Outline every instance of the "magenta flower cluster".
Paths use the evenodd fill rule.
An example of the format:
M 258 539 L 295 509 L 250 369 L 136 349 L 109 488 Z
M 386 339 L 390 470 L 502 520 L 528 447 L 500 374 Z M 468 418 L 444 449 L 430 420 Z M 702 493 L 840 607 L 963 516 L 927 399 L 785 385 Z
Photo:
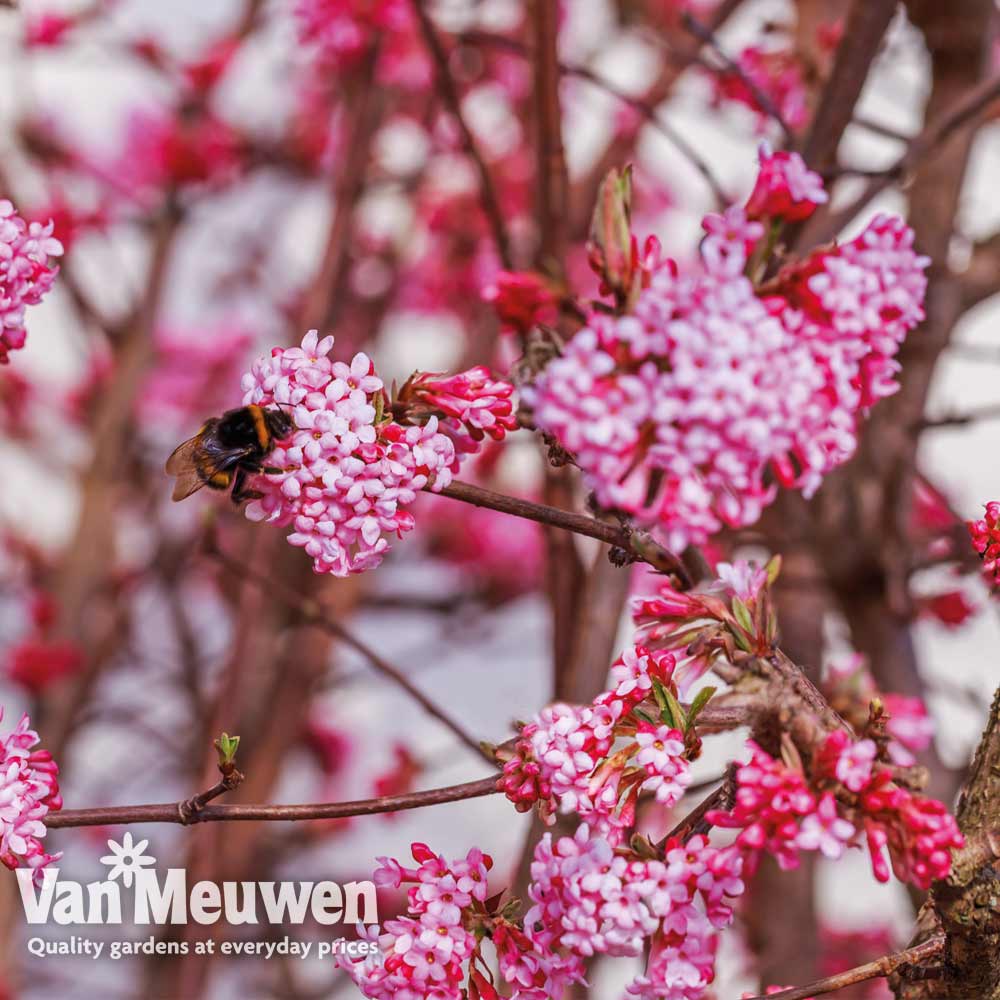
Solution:
M 1000 502 L 992 501 L 985 505 L 985 513 L 983 518 L 968 522 L 967 526 L 975 549 L 982 559 L 982 570 L 988 581 L 995 585 L 1000 583 Z
M 899 218 L 877 215 L 857 238 L 842 245 L 821 248 L 761 286 L 750 280 L 767 229 L 783 219 L 801 219 L 826 197 L 819 180 L 795 154 L 762 152 L 761 178 L 745 210 L 737 206 L 705 218 L 700 272 L 684 273 L 670 259 L 658 262 L 628 315 L 596 313 L 537 378 L 529 395 L 537 423 L 575 457 L 602 508 L 627 512 L 641 523 L 661 527 L 672 546 L 701 541 L 724 527 L 751 525 L 775 495 L 774 479 L 812 494 L 826 474 L 855 451 L 857 421 L 865 408 L 896 389 L 894 356 L 903 337 L 922 317 L 926 259 L 913 253 L 913 233 Z
M 303 548 L 313 558 L 315 571 L 343 576 L 378 565 L 388 548 L 387 534 L 400 536 L 414 526 L 413 516 L 407 509 L 422 488 L 440 489 L 448 485 L 458 465 L 456 439 L 465 453 L 476 450 L 485 434 L 498 439 L 512 426 L 511 386 L 491 379 L 483 368 L 442 380 L 430 375 L 414 381 L 412 405 L 402 404 L 396 418 L 371 359 L 359 352 L 349 364 L 329 359 L 333 337 L 319 338 L 316 331 L 309 331 L 298 348 L 275 348 L 270 357 L 258 359 L 243 380 L 244 403 L 284 407 L 291 413 L 296 428 L 291 436 L 277 444 L 257 485 L 263 496 L 247 507 L 249 518 L 290 526 L 289 543 Z
M 555 840 L 547 833 L 535 848 L 528 893 L 531 904 L 520 927 L 499 906 L 500 896 L 488 897 L 487 876 L 493 860 L 476 849 L 451 864 L 422 844 L 411 845 L 416 868 L 405 867 L 395 859 L 381 858 L 374 879 L 379 886 L 395 888 L 408 885 L 406 914 L 368 936 L 381 953 L 359 961 L 340 960 L 365 996 L 377 1000 L 461 1000 L 466 980 L 481 1000 L 501 998 L 479 948 L 482 937 L 492 938 L 501 974 L 517 1000 L 557 1000 L 572 983 L 584 981 L 585 961 L 596 954 L 634 958 L 649 950 L 647 968 L 627 988 L 627 996 L 661 1000 L 698 1000 L 714 977 L 716 931 L 732 921 L 732 900 L 743 892 L 741 854 L 737 848 L 714 848 L 700 835 L 684 843 L 672 838 L 665 843 L 662 860 L 626 856 L 602 830 L 582 824 L 573 836 Z
M 645 970 L 627 988 L 627 995 L 655 1000 L 697 1000 L 714 978 L 716 931 L 732 921 L 731 898 L 743 893 L 740 852 L 732 848 L 714 848 L 701 836 L 691 838 L 686 844 L 673 840 L 665 843 L 663 860 L 627 858 L 615 851 L 615 841 L 585 824 L 572 836 L 555 840 L 547 833 L 537 845 L 532 863 L 529 896 L 533 904 L 524 917 L 525 934 L 532 944 L 531 952 L 501 966 L 507 978 L 532 991 L 518 995 L 540 999 L 563 996 L 566 986 L 583 979 L 585 960 L 597 954 L 635 958 L 650 950 Z
M 51 288 L 59 269 L 49 259 L 63 254 L 63 246 L 53 235 L 53 223 L 42 224 L 37 222 L 27 223 L 16 211 L 9 200 L 0 200 L 0 364 L 9 362 L 9 352 L 23 347 L 26 339 L 25 318 L 26 307 L 38 304 Z
M 58 859 L 62 854 L 48 855 L 41 842 L 47 832 L 43 820 L 49 812 L 60 810 L 62 803 L 57 779 L 59 768 L 48 751 L 34 749 L 39 742 L 39 735 L 30 728 L 30 720 L 25 713 L 16 727 L 0 744 L 0 862 L 10 869 L 24 867 L 34 870 L 37 880 L 47 864 Z
M 769 851 L 784 869 L 796 867 L 801 850 L 819 850 L 830 859 L 840 858 L 847 847 L 859 845 L 863 831 L 876 879 L 888 882 L 891 867 L 897 877 L 927 891 L 933 881 L 946 877 L 951 867 L 951 852 L 965 843 L 954 819 L 941 802 L 916 795 L 896 783 L 890 770 L 876 761 L 876 745 L 871 739 L 853 740 L 845 730 L 831 733 L 817 753 L 811 775 L 771 756 L 751 741 L 752 759 L 738 770 L 735 803 L 731 810 L 710 812 L 707 818 L 719 827 L 740 829 L 736 844 L 746 852 L 748 867 L 754 867 L 762 851 Z
M 404 868 L 396 859 L 378 858 L 381 867 L 373 875 L 378 886 L 397 888 L 408 883 L 408 913 L 398 919 L 386 921 L 377 937 L 380 953 L 361 961 L 342 958 L 339 963 L 350 975 L 365 996 L 377 1000 L 416 1000 L 420 998 L 462 998 L 463 966 L 478 949 L 477 937 L 464 925 L 469 915 L 482 907 L 488 892 L 488 872 L 493 863 L 490 857 L 477 850 L 471 850 L 465 858 L 450 863 L 423 844 L 412 844 L 412 852 L 416 868 Z
M 612 668 L 613 689 L 600 695 L 591 705 L 579 706 L 557 703 L 546 707 L 522 729 L 513 754 L 505 763 L 498 786 L 522 813 L 536 806 L 544 821 L 552 823 L 557 812 L 575 814 L 598 829 L 630 827 L 634 822 L 636 800 L 641 791 L 652 792 L 659 803 L 668 808 L 678 802 L 691 780 L 684 735 L 678 730 L 631 714 L 645 700 L 652 697 L 653 681 L 675 691 L 672 680 L 674 660 L 670 654 L 636 647 L 627 651 Z

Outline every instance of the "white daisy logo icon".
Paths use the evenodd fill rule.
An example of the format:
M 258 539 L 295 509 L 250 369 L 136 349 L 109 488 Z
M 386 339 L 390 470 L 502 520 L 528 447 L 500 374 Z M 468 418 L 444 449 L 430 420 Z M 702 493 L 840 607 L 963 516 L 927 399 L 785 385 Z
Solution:
M 131 888 L 135 874 L 142 871 L 145 867 L 155 864 L 155 858 L 143 853 L 149 842 L 146 838 L 133 845 L 132 834 L 126 831 L 120 844 L 110 839 L 107 842 L 112 853 L 101 858 L 101 862 L 111 868 L 106 879 L 113 882 L 120 877 L 125 888 Z

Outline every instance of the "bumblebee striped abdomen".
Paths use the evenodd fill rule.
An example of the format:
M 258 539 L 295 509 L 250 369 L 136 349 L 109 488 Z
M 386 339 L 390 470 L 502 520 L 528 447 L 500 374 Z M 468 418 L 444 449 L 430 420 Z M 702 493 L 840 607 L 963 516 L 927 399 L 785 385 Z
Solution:
M 177 478 L 173 495 L 174 500 L 183 499 L 203 486 L 222 491 L 232 488 L 233 501 L 237 502 L 260 495 L 249 487 L 251 477 L 262 470 L 265 458 L 273 450 L 275 442 L 290 435 L 295 428 L 291 418 L 281 409 L 266 409 L 255 403 L 227 411 L 221 417 L 208 419 L 194 437 L 183 443 L 175 450 L 166 463 L 166 471 Z

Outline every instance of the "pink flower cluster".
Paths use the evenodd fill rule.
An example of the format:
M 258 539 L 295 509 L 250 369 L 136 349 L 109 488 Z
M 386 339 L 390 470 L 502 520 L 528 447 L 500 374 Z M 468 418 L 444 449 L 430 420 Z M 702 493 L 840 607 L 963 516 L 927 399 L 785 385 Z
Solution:
M 713 72 L 714 100 L 718 104 L 725 100 L 745 105 L 758 115 L 758 130 L 763 130 L 771 119 L 761 102 L 760 95 L 764 95 L 792 130 L 799 129 L 808 119 L 807 93 L 801 63 L 795 53 L 787 49 L 765 50 L 758 46 L 749 46 L 741 51 L 735 61 L 742 74 L 732 71 Z
M 62 854 L 50 855 L 45 853 L 41 840 L 46 834 L 44 819 L 49 812 L 59 810 L 62 805 L 57 778 L 59 768 L 48 751 L 31 749 L 39 743 L 38 734 L 29 728 L 30 720 L 24 714 L 16 727 L 0 745 L 0 862 L 10 869 L 21 867 L 33 869 L 37 880 L 47 864 L 58 859 Z
M 26 307 L 38 304 L 50 290 L 59 269 L 49 259 L 63 254 L 62 244 L 53 237 L 53 223 L 25 222 L 9 200 L 0 200 L 0 364 L 9 362 L 9 351 L 23 348 L 26 339 L 25 318 Z
M 523 989 L 518 995 L 541 999 L 561 996 L 567 984 L 583 978 L 584 960 L 596 954 L 635 957 L 650 949 L 646 970 L 628 986 L 628 995 L 658 1000 L 696 1000 L 714 978 L 715 930 L 728 924 L 732 916 L 730 898 L 743 893 L 742 864 L 738 850 L 712 848 L 703 837 L 693 837 L 686 845 L 673 839 L 664 846 L 663 860 L 630 858 L 616 852 L 604 836 L 583 824 L 573 836 L 554 841 L 547 833 L 537 845 L 531 868 L 529 895 L 533 905 L 524 916 L 524 933 L 532 945 L 531 951 L 500 962 L 505 977 Z
M 602 829 L 632 826 L 638 794 L 644 790 L 654 793 L 658 802 L 669 807 L 680 799 L 691 780 L 684 734 L 674 727 L 631 716 L 632 711 L 653 694 L 654 683 L 675 692 L 672 681 L 673 657 L 668 653 L 652 653 L 641 646 L 628 650 L 612 668 L 613 689 L 600 695 L 590 706 L 575 706 L 559 703 L 547 707 L 522 729 L 512 757 L 506 761 L 498 786 L 522 813 L 536 806 L 545 822 L 554 822 L 555 812 L 572 813 Z M 628 737 L 628 743 L 612 753 L 617 738 Z
M 766 145 L 761 145 L 760 166 L 755 186 L 746 204 L 746 215 L 752 219 L 781 219 L 787 221 L 798 221 L 808 218 L 819 204 L 825 203 L 828 198 L 820 176 L 809 169 L 798 154 L 785 151 L 771 153 Z
M 775 759 L 751 741 L 752 759 L 738 770 L 734 808 L 709 812 L 707 819 L 721 827 L 741 830 L 736 842 L 747 854 L 747 864 L 753 867 L 760 851 L 770 851 L 783 869 L 797 866 L 799 850 L 820 850 L 829 858 L 840 858 L 846 847 L 856 845 L 863 829 L 876 879 L 887 882 L 890 869 L 885 856 L 886 849 L 896 876 L 926 890 L 934 880 L 944 878 L 950 869 L 951 851 L 964 843 L 955 821 L 941 802 L 916 795 L 895 783 L 890 769 L 876 763 L 876 746 L 872 740 L 854 741 L 843 729 L 831 733 L 815 756 L 811 784 L 803 770 Z
M 1000 584 L 1000 501 L 991 501 L 985 505 L 985 516 L 981 519 L 968 522 L 967 524 L 974 548 L 981 555 L 983 573 L 992 584 Z
M 893 693 L 886 693 L 881 696 L 888 718 L 886 725 L 887 732 L 893 738 L 888 745 L 888 751 L 894 763 L 903 766 L 910 766 L 916 763 L 915 753 L 925 750 L 931 743 L 934 733 L 934 723 L 923 700 L 915 696 L 909 696 Z
M 116 189 L 143 204 L 155 201 L 167 188 L 201 184 L 222 185 L 236 178 L 242 167 L 241 137 L 226 121 L 210 113 L 186 114 L 183 109 L 166 106 L 139 106 L 130 110 L 126 116 L 120 148 L 107 165 L 96 163 L 94 169 L 113 184 Z
M 880 701 L 884 712 L 879 716 L 884 722 L 886 736 L 885 751 L 895 765 L 910 766 L 916 763 L 915 755 L 929 746 L 934 734 L 934 724 L 923 701 L 917 697 L 879 691 L 862 655 L 854 653 L 842 660 L 829 664 L 822 685 L 823 692 L 835 710 L 857 730 L 868 725 L 872 703 Z
M 244 404 L 277 405 L 290 409 L 296 430 L 269 455 L 267 473 L 257 478 L 262 497 L 247 506 L 247 517 L 291 526 L 290 543 L 304 548 L 313 559 L 316 571 L 342 576 L 378 565 L 389 546 L 384 534 L 402 534 L 413 527 L 413 516 L 405 509 L 426 485 L 435 490 L 448 485 L 458 465 L 454 439 L 461 439 L 465 451 L 473 451 L 484 434 L 501 437 L 510 423 L 509 387 L 486 377 L 482 368 L 445 380 L 429 379 L 420 414 L 405 405 L 396 419 L 370 358 L 359 352 L 349 364 L 329 360 L 333 337 L 319 339 L 316 331 L 308 332 L 300 348 L 274 349 L 270 357 L 258 359 L 243 380 Z M 476 405 L 479 390 L 486 394 L 483 406 Z
M 831 792 L 826 792 L 818 798 L 811 792 L 802 773 L 773 758 L 751 741 L 752 760 L 737 770 L 737 790 L 733 807 L 730 811 L 714 810 L 706 817 L 717 826 L 741 830 L 736 843 L 747 852 L 750 865 L 754 864 L 761 851 L 770 851 L 784 870 L 797 867 L 799 850 L 820 850 L 829 858 L 840 858 L 856 832 L 854 826 L 837 815 L 836 803 Z
M 701 274 L 684 274 L 668 259 L 657 267 L 629 315 L 613 316 L 596 312 L 524 394 L 538 424 L 575 457 L 602 508 L 627 512 L 639 522 L 663 528 L 672 547 L 703 540 L 725 526 L 751 525 L 776 493 L 772 478 L 811 494 L 825 474 L 848 459 L 856 447 L 856 424 L 863 409 L 894 390 L 895 354 L 903 337 L 922 317 L 925 260 L 912 251 L 913 234 L 899 218 L 878 215 L 854 241 L 818 250 L 758 289 L 744 273 L 765 229 L 736 206 L 705 218 Z M 749 207 L 769 218 L 803 218 L 826 194 L 796 155 L 761 153 L 761 177 Z
M 951 851 L 963 847 L 964 839 L 953 817 L 941 802 L 917 795 L 893 783 L 891 772 L 879 768 L 859 794 L 859 810 L 862 815 L 865 834 L 875 876 L 880 881 L 889 881 L 890 866 L 896 877 L 927 891 L 934 881 L 945 878 L 951 869 Z M 884 855 L 888 850 L 889 864 Z
M 378 67 L 380 82 L 418 88 L 426 85 L 430 78 L 430 68 L 420 42 L 411 6 L 407 0 L 296 0 L 295 8 L 300 40 L 314 52 L 320 64 L 342 74 L 356 68 L 373 49 L 379 49 Z
M 372 955 L 358 962 L 344 956 L 339 961 L 366 997 L 384 1000 L 446 1000 L 462 998 L 463 964 L 478 951 L 477 936 L 465 927 L 464 919 L 477 910 L 485 915 L 483 906 L 488 894 L 488 873 L 493 863 L 490 857 L 477 850 L 471 850 L 466 857 L 449 863 L 422 844 L 412 844 L 412 852 L 417 868 L 404 868 L 396 859 L 378 858 L 381 867 L 373 875 L 377 885 L 396 888 L 408 883 L 408 914 L 398 919 L 386 921 L 376 939 L 382 956 Z
M 672 675 L 682 694 L 709 671 L 719 657 L 725 655 L 735 641 L 743 649 L 766 653 L 773 646 L 773 611 L 770 606 L 769 589 L 769 574 L 777 574 L 780 563 L 776 559 L 763 568 L 741 559 L 734 563 L 719 562 L 716 567 L 717 579 L 703 592 L 681 592 L 676 590 L 661 576 L 654 576 L 658 584 L 654 593 L 633 597 L 631 604 L 632 617 L 637 629 L 637 640 L 658 652 L 669 651 L 676 665 Z M 763 624 L 763 631 L 758 631 L 758 623 Z M 736 607 L 742 612 L 738 619 Z
M 543 278 L 536 273 L 499 271 L 493 284 L 483 290 L 483 299 L 491 303 L 504 327 L 525 335 L 537 324 L 554 321 L 557 315 L 555 297 Z
M 457 452 L 461 454 L 477 452 L 486 436 L 497 442 L 518 427 L 512 400 L 513 386 L 510 382 L 494 379 L 485 366 L 478 366 L 451 376 L 419 372 L 409 379 L 400 391 L 397 404 L 410 422 L 421 422 L 422 418 L 438 416 L 440 431 L 452 438 Z

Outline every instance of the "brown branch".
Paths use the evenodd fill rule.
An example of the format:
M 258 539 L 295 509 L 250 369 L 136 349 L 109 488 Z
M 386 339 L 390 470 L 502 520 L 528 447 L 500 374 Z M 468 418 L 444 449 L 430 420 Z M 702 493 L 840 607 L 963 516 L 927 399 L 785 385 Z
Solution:
M 705 159 L 661 114 L 656 105 L 646 98 L 630 94 L 590 67 L 576 62 L 559 61 L 559 70 L 563 75 L 575 77 L 585 81 L 636 111 L 648 122 L 650 126 L 664 136 L 691 164 L 694 169 L 702 176 L 719 206 L 725 204 L 729 199 L 720 182 Z M 463 41 L 500 47 L 528 58 L 532 57 L 534 50 L 517 40 L 489 32 L 477 31 L 468 31 L 459 36 Z
M 560 77 L 557 42 L 559 13 L 556 5 L 547 0 L 532 0 L 531 14 L 534 42 L 534 90 L 537 119 L 536 138 L 539 244 L 537 259 L 540 269 L 555 278 L 562 278 L 567 239 L 566 231 L 569 209 L 569 182 L 562 137 L 562 117 L 559 93 Z
M 846 18 L 843 39 L 838 47 L 829 81 L 825 87 L 802 151 L 804 158 L 814 169 L 823 170 L 832 164 L 843 133 L 851 120 L 871 65 L 879 49 L 883 37 L 896 10 L 896 0 L 854 0 Z
M 921 915 L 945 934 L 943 975 L 933 994 L 936 1000 L 961 1000 L 968 997 L 996 1000 L 1000 995 L 1000 918 L 997 911 L 997 862 L 1000 851 L 1000 716 L 1000 691 L 999 687 L 994 696 L 987 723 L 971 766 L 968 781 L 959 799 L 955 817 L 966 840 L 966 846 L 953 853 L 952 867 L 948 877 L 934 884 L 928 905 Z M 899 997 L 925 996 L 918 983 L 912 993 L 906 987 L 896 992 Z
M 497 792 L 496 777 L 492 776 L 475 781 L 429 790 L 372 799 L 340 802 L 281 805 L 254 804 L 208 805 L 192 813 L 185 809 L 188 801 L 169 803 L 62 810 L 48 815 L 45 820 L 46 829 L 122 824 L 167 823 L 190 825 L 205 822 L 246 821 L 295 821 L 333 819 L 387 813 L 487 796 Z
M 1000 75 L 995 75 L 978 84 L 931 122 L 909 143 L 905 152 L 892 164 L 869 181 L 863 191 L 848 205 L 822 219 L 822 226 L 808 226 L 802 241 L 812 243 L 822 243 L 831 238 L 874 198 L 896 182 L 904 181 L 910 176 L 957 131 L 984 113 L 991 103 L 1000 98 Z
M 707 796 L 689 813 L 679 821 L 657 845 L 658 849 L 662 850 L 665 844 L 672 838 L 680 838 L 685 842 L 696 835 L 708 833 L 712 825 L 704 819 L 708 812 L 717 809 L 727 810 L 732 807 L 737 766 L 731 763 L 723 777 L 722 783 Z
M 980 421 L 1000 418 L 1000 404 L 990 404 L 977 409 L 971 410 L 965 413 L 945 415 L 935 418 L 926 418 L 919 421 L 915 429 L 919 431 L 930 429 L 961 427 Z
M 403 671 L 391 663 L 329 616 L 318 602 L 301 596 L 278 578 L 266 576 L 230 556 L 216 547 L 210 551 L 219 562 L 237 577 L 254 583 L 268 594 L 296 611 L 303 622 L 316 626 L 362 655 L 376 671 L 388 678 L 418 704 L 429 715 L 437 720 L 454 734 L 464 745 L 492 762 L 494 757 L 461 725 L 411 682 Z
M 460 481 L 455 481 L 439 491 L 440 495 L 523 518 L 571 532 L 593 538 L 619 549 L 665 573 L 674 574 L 683 589 L 690 589 L 692 583 L 689 573 L 680 558 L 657 543 L 649 533 L 602 521 L 586 515 L 513 497 Z
M 945 938 L 938 936 L 928 940 L 917 946 L 891 955 L 885 956 L 845 972 L 821 979 L 806 986 L 792 988 L 751 998 L 753 1000 L 808 1000 L 815 996 L 836 991 L 872 979 L 886 977 L 907 965 L 913 965 L 940 956 Z
M 318 328 L 323 332 L 331 326 L 346 282 L 351 260 L 352 241 L 350 237 L 354 210 L 365 188 L 371 145 L 381 117 L 382 105 L 379 90 L 373 85 L 379 52 L 377 43 L 366 52 L 356 75 L 347 81 L 345 103 L 351 108 L 348 140 L 340 168 L 331 175 L 329 192 L 333 207 L 333 216 L 320 263 L 301 308 L 300 325 L 306 329 Z
M 195 821 L 194 817 L 202 812 L 208 803 L 226 793 L 234 790 L 244 781 L 244 775 L 234 767 L 230 765 L 223 773 L 218 782 L 210 788 L 178 804 L 178 810 L 187 817 L 188 822 Z
M 912 134 L 903 133 L 890 126 L 861 114 L 856 114 L 852 119 L 851 124 L 885 138 L 908 144 L 913 138 Z
M 473 134 L 462 112 L 460 96 L 449 68 L 448 57 L 425 6 L 425 0 L 411 0 L 419 21 L 421 34 L 434 64 L 437 89 L 444 103 L 458 126 L 465 154 L 472 160 L 479 177 L 482 206 L 490 226 L 500 259 L 506 269 L 513 269 L 514 265 L 502 208 L 491 175 Z

